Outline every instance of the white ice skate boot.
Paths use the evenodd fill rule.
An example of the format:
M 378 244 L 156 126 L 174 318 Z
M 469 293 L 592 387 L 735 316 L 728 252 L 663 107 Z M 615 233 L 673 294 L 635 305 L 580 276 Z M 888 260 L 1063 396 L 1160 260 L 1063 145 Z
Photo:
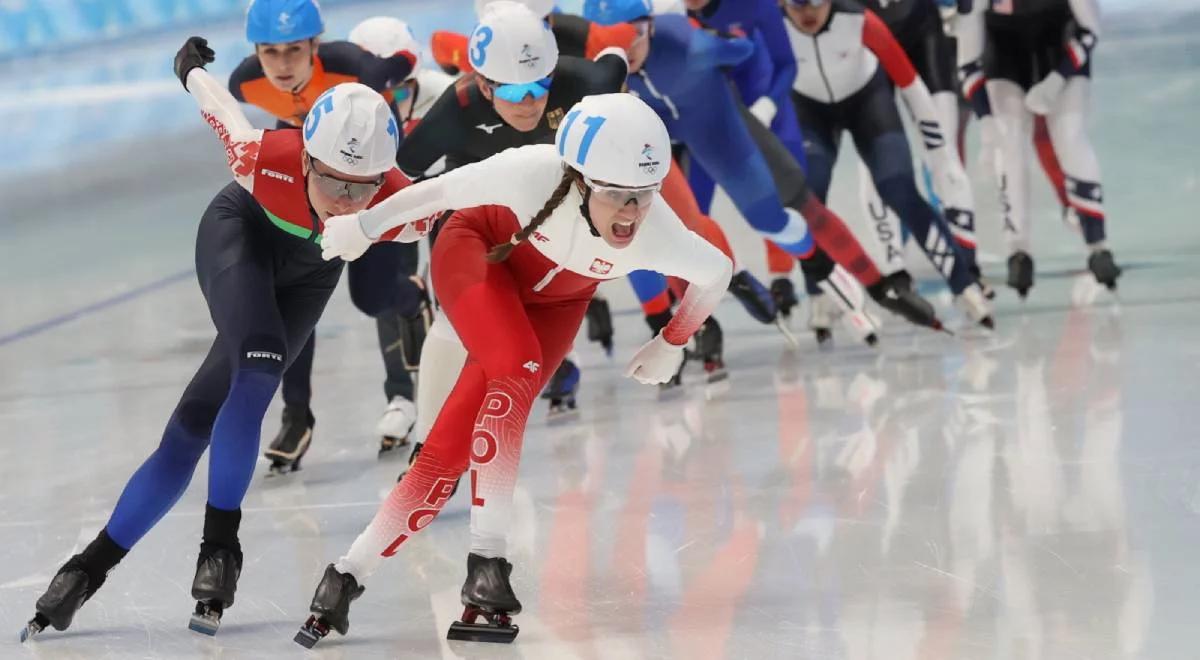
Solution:
M 384 454 L 396 448 L 407 445 L 409 436 L 415 425 L 417 416 L 415 404 L 402 396 L 395 396 L 390 401 L 376 428 L 381 437 L 379 454 Z
M 978 284 L 972 284 L 955 297 L 956 302 L 972 322 L 990 330 L 994 330 L 995 326 L 989 301 Z

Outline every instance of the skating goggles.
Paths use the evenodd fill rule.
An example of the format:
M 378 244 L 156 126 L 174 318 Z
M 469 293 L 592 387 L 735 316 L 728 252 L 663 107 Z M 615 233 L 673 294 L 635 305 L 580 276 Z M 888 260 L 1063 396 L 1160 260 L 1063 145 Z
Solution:
M 374 182 L 358 182 L 344 180 L 328 174 L 324 174 L 317 170 L 314 159 L 307 154 L 309 168 L 309 174 L 313 176 L 318 189 L 324 194 L 332 198 L 345 198 L 356 203 L 373 198 L 385 182 L 385 174 L 380 174 Z
M 646 207 L 653 199 L 655 194 L 660 191 L 662 187 L 661 183 L 650 186 L 638 188 L 621 187 L 598 183 L 587 177 L 583 177 L 584 182 L 597 197 L 602 201 L 617 208 L 622 208 L 630 202 L 634 202 L 638 207 Z
M 828 2 L 828 0 L 786 0 L 787 4 L 794 7 L 804 7 L 809 6 L 814 7 L 818 7 L 822 6 Z
M 503 84 L 488 80 L 487 84 L 492 89 L 494 96 L 510 103 L 521 103 L 527 95 L 535 99 L 540 99 L 549 93 L 552 83 L 552 76 L 547 76 L 541 79 L 529 83 L 519 84 Z

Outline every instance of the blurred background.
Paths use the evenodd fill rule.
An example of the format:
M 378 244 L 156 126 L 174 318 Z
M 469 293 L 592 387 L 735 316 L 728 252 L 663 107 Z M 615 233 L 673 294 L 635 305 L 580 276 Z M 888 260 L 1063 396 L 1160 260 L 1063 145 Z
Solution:
M 220 149 L 170 70 L 173 54 L 189 34 L 206 35 L 218 54 L 211 71 L 221 79 L 251 50 L 243 34 L 244 0 L 0 0 L 0 225 L 6 237 L 0 243 L 0 339 L 106 299 L 189 274 L 195 222 L 211 195 L 228 180 Z M 1200 244 L 1200 225 L 1194 221 L 1200 190 L 1194 138 L 1194 109 L 1200 102 L 1200 4 L 1192 0 L 1102 0 L 1107 30 L 1098 56 L 1094 107 L 1095 141 L 1104 171 L 1112 241 L 1122 259 L 1133 262 Z M 342 39 L 359 20 L 379 14 L 401 17 L 425 42 L 434 29 L 470 30 L 474 20 L 472 0 L 326 0 L 327 39 Z M 1058 219 L 1049 189 L 1035 176 L 1035 198 L 1043 212 L 1036 220 L 1038 257 L 1079 261 L 1082 247 Z M 984 258 L 1002 252 L 993 185 L 986 176 L 975 176 Z M 852 157 L 843 157 L 829 204 L 853 223 L 860 222 Z M 720 200 L 714 214 L 726 224 L 741 258 L 754 270 L 761 268 L 762 255 L 756 239 Z M 610 287 L 618 306 L 634 306 L 627 286 Z M 244 105 L 255 125 L 273 126 L 265 114 Z M 582 0 L 563 0 L 563 10 L 577 9 Z M 50 247 L 66 261 L 46 259 Z

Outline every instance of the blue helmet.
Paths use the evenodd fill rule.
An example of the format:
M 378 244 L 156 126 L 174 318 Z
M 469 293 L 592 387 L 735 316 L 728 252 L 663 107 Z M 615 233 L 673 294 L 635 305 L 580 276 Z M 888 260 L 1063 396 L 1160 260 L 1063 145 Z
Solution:
M 603 25 L 610 25 L 637 20 L 643 18 L 650 17 L 653 13 L 653 8 L 651 0 L 585 0 L 583 11 L 583 17 L 590 21 Z
M 292 42 L 316 37 L 324 31 L 324 25 L 317 0 L 251 0 L 246 16 L 246 38 L 252 43 L 274 44 Z

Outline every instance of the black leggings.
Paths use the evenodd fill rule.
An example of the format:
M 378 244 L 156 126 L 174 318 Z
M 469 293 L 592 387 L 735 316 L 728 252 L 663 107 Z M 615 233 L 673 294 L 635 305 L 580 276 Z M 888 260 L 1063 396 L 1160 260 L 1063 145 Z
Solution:
M 128 481 L 105 530 L 123 548 L 129 549 L 170 509 L 186 489 L 199 458 L 211 444 L 208 503 L 218 510 L 238 510 L 251 480 L 258 453 L 261 421 L 296 347 L 304 345 L 338 282 L 343 262 L 323 262 L 318 245 L 276 230 L 249 193 L 233 182 L 216 195 L 201 218 L 196 243 L 196 274 L 218 333 L 206 357 L 188 385 L 167 424 L 159 446 Z

